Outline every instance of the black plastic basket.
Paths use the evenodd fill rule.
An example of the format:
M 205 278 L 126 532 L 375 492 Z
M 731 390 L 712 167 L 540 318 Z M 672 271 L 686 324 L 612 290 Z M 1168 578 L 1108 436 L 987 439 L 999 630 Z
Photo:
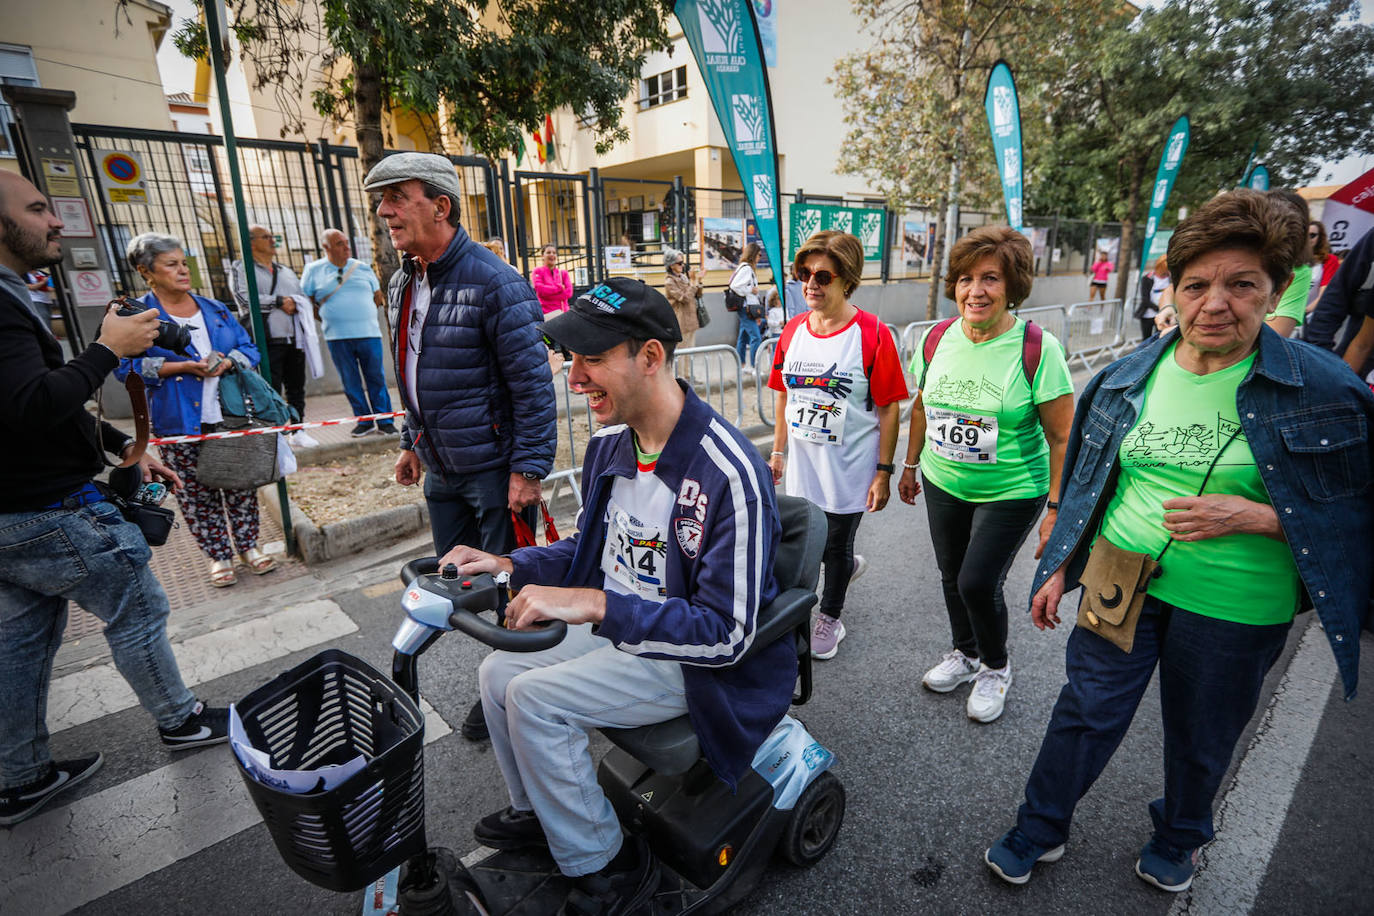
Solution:
M 239 764 L 240 772 L 281 856 L 292 869 L 311 883 L 335 891 L 357 891 L 426 848 L 424 821 L 423 718 L 415 702 L 392 681 L 356 657 L 337 650 L 325 650 L 254 691 L 236 705 L 250 745 L 270 755 L 273 769 L 305 770 L 345 763 L 362 754 L 368 759 L 365 768 L 330 790 L 295 795 L 259 782 Z

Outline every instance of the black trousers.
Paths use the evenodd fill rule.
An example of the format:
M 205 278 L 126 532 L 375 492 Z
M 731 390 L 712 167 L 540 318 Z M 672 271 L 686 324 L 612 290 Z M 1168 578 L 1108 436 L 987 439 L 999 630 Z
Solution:
M 970 658 L 980 659 L 991 669 L 1007 665 L 1007 610 L 1003 590 L 1006 573 L 1040 514 L 1047 497 L 986 502 L 967 502 L 931 484 L 923 475 L 923 492 L 928 513 L 930 533 L 940 573 L 954 646 Z
M 824 583 L 818 610 L 834 619 L 841 616 L 853 570 L 855 536 L 864 513 L 839 514 L 826 512 L 828 532 L 823 555 Z
M 267 351 L 273 387 L 282 395 L 290 406 L 296 409 L 301 419 L 305 420 L 305 383 L 306 363 L 304 351 L 297 348 L 293 342 L 269 340 Z

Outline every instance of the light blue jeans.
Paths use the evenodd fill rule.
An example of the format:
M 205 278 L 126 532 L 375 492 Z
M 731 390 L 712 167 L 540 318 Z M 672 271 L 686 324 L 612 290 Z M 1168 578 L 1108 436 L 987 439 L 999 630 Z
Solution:
M 148 566 L 152 553 L 138 527 L 124 520 L 112 503 L 100 501 L 81 508 L 0 513 L 0 789 L 23 786 L 41 777 L 50 761 L 46 709 L 53 661 L 63 639 L 69 599 L 106 623 L 105 635 L 116 667 L 161 728 L 172 729 L 184 723 L 197 702 L 184 683 L 164 629 L 170 609 L 164 591 Z
M 753 367 L 755 353 L 762 342 L 762 332 L 757 321 L 746 317 L 742 310 L 739 314 L 739 329 L 736 344 L 736 349 L 743 367 L 748 368 Z
M 534 653 L 492 652 L 479 668 L 480 695 L 495 755 L 506 781 L 513 808 L 536 813 L 548 839 L 552 855 L 564 874 L 574 876 L 595 872 L 611 861 L 622 845 L 621 829 L 613 807 L 598 784 L 588 744 L 588 731 L 598 727 L 633 727 L 667 721 L 686 713 L 685 691 L 680 663 L 642 658 L 620 650 L 585 625 L 570 627 L 564 640 L 552 649 Z

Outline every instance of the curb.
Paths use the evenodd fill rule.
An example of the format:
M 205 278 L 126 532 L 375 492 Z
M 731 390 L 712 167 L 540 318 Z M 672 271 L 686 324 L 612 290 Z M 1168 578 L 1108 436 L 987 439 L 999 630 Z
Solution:
M 391 451 L 399 451 L 399 436 L 383 436 L 375 434 L 339 442 L 325 443 L 308 448 L 292 449 L 299 466 L 318 466 L 337 459 Z

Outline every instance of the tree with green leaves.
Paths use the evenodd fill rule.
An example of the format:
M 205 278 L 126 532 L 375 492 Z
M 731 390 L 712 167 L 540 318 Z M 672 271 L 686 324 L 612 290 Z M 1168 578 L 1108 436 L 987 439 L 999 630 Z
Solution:
M 1254 144 L 1277 186 L 1296 186 L 1314 177 L 1322 160 L 1374 152 L 1374 27 L 1358 24 L 1356 0 L 1167 0 L 1143 12 L 1125 27 L 1105 31 L 1091 56 L 1082 59 L 1075 79 L 1065 85 L 1050 116 L 1053 138 L 1027 191 L 1036 206 L 1093 218 L 1122 220 L 1123 232 L 1116 296 L 1126 295 L 1127 275 L 1144 241 L 1136 232 L 1148 203 L 1147 196 L 1169 128 L 1182 113 L 1190 116 L 1190 144 L 1168 210 L 1195 206 L 1238 183 Z
M 671 0 L 503 0 L 499 5 L 482 0 L 229 0 L 234 31 L 245 59 L 254 63 L 255 90 L 274 89 L 291 134 L 302 127 L 298 101 L 309 89 L 314 110 L 329 119 L 353 118 L 362 169 L 366 172 L 383 157 L 382 112 L 408 110 L 427 123 L 433 151 L 442 152 L 439 124 L 444 122 L 473 149 L 493 159 L 521 147 L 521 138 L 540 127 L 548 113 L 566 106 L 580 112 L 596 134 L 598 153 L 629 137 L 621 119 L 623 101 L 637 83 L 647 51 L 667 48 Z M 184 55 L 203 59 L 208 49 L 203 23 L 185 22 L 173 38 Z M 397 265 L 383 226 L 372 218 L 372 240 L 379 274 L 388 277 Z
M 849 124 L 838 165 L 842 173 L 863 175 L 897 210 L 915 206 L 938 210 L 935 264 L 943 262 L 948 220 L 960 204 L 989 207 L 1001 198 L 983 102 L 987 76 L 999 58 L 1009 60 L 1018 81 L 1027 176 L 1034 172 L 1036 144 L 1045 140 L 1041 129 L 1057 88 L 1071 77 L 1077 48 L 1092 46 L 1099 31 L 1120 17 L 1121 4 L 1100 0 L 851 0 L 858 26 L 875 37 L 870 49 L 841 59 L 832 78 Z M 928 317 L 935 318 L 939 273 L 938 266 L 932 277 Z

